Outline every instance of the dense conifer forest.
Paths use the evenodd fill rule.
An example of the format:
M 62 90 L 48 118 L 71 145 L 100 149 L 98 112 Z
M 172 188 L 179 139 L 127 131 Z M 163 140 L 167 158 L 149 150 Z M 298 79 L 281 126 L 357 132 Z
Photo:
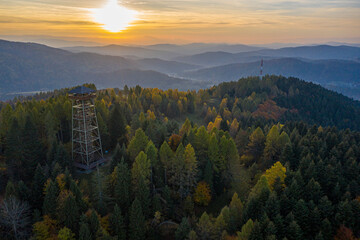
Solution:
M 307 83 L 298 79 L 266 75 L 261 81 L 258 77 L 243 78 L 236 82 L 223 83 L 205 90 L 183 92 L 175 89 L 163 90 L 137 87 L 132 88 L 99 90 L 95 102 L 103 147 L 108 163 L 89 174 L 80 174 L 73 166 L 71 155 L 71 102 L 65 89 L 0 103 L 0 239 L 83 239 L 172 239 L 285 240 L 302 240 L 359 239 L 360 232 L 360 103 L 311 83 Z M 91 83 L 87 87 L 96 88 Z

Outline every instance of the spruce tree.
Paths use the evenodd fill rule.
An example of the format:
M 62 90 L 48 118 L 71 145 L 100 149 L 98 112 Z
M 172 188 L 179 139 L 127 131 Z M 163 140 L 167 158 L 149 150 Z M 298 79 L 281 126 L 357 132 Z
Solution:
M 117 204 L 116 204 L 114 208 L 114 210 L 110 217 L 110 225 L 113 233 L 117 238 L 119 240 L 126 240 L 126 230 L 124 224 L 124 218 L 121 213 L 121 210 Z
M 128 153 L 131 160 L 134 161 L 141 151 L 145 151 L 146 148 L 149 140 L 147 136 L 145 134 L 143 130 L 139 128 L 139 129 L 136 130 L 135 135 L 131 140 L 128 146 Z
M 46 179 L 43 168 L 42 168 L 39 163 L 35 171 L 32 185 L 31 192 L 31 202 L 34 207 L 41 209 L 41 204 L 43 201 L 43 190 Z
M 56 216 L 57 203 L 58 191 L 59 191 L 58 186 L 56 183 L 51 180 L 50 181 L 49 186 L 47 187 L 43 204 L 43 213 L 44 215 L 48 215 L 55 220 Z
M 135 192 L 135 197 L 140 201 L 145 217 L 149 217 L 151 212 L 150 203 L 151 205 L 150 191 L 149 187 L 146 183 L 144 179 L 141 176 L 139 180 L 138 180 Z
M 129 224 L 129 239 L 136 240 L 141 240 L 145 239 L 145 232 L 146 234 L 145 227 L 145 218 L 143 214 L 142 207 L 140 202 L 136 197 L 132 204 L 130 209 Z
M 121 144 L 117 144 L 111 159 L 110 168 L 110 172 L 112 172 L 117 165 L 118 164 L 123 160 L 125 160 L 126 154 L 126 150 L 124 148 L 124 144 L 121 148 L 120 145 Z
M 44 149 L 41 142 L 40 142 L 36 128 L 31 119 L 29 115 L 28 117 L 27 115 L 24 129 L 22 133 L 22 141 L 23 151 L 24 165 L 21 167 L 25 168 L 26 176 L 29 180 L 32 177 L 37 165 L 40 163 L 44 162 Z
M 59 165 L 63 168 L 61 169 L 66 169 L 66 168 L 70 170 L 71 173 L 73 168 L 73 163 L 71 159 L 71 158 L 68 153 L 65 149 L 63 145 L 63 144 L 60 143 L 57 147 L 56 151 L 55 158 L 54 157 L 55 162 L 59 163 Z
M 125 126 L 125 121 L 123 116 L 120 111 L 120 107 L 119 104 L 114 104 L 114 108 L 112 109 L 110 113 L 108 127 L 109 125 L 110 143 L 110 147 L 113 148 L 119 143 L 121 145 L 126 142 L 124 141 L 126 140 L 125 135 L 126 131 Z
M 300 227 L 296 222 L 297 221 L 292 221 L 289 225 L 287 231 L 287 238 L 290 240 L 301 240 L 302 238 L 302 231 Z
M 79 210 L 75 199 L 73 195 L 71 194 L 69 194 L 65 201 L 63 211 L 63 219 L 64 225 L 73 231 L 73 232 L 77 232 L 78 228 L 79 216 Z
M 177 240 L 181 240 L 186 239 L 189 234 L 189 233 L 191 229 L 189 222 L 187 218 L 183 217 L 182 220 L 175 233 L 175 239 Z
M 97 212 L 93 209 L 91 212 L 91 214 L 89 220 L 89 228 L 91 232 L 92 237 L 93 236 L 96 236 L 98 231 L 100 228 L 100 224 Z
M 89 228 L 88 224 L 84 222 L 81 222 L 80 225 L 79 236 L 79 240 L 88 240 L 92 239 L 92 238 Z
M 116 179 L 114 188 L 114 192 L 115 202 L 123 209 L 128 209 L 128 208 L 130 204 L 130 189 L 131 179 L 130 172 L 126 163 L 122 160 L 117 166 L 114 171 L 116 171 Z

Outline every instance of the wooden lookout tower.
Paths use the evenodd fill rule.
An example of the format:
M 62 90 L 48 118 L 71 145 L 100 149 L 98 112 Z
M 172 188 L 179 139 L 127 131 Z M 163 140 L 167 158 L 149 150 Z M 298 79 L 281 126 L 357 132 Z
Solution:
M 96 96 L 96 91 L 86 87 L 82 86 L 69 91 L 69 96 L 72 100 L 72 158 L 75 166 L 81 171 L 89 172 L 100 164 L 104 163 L 104 160 L 100 136 L 94 103 L 94 99 Z

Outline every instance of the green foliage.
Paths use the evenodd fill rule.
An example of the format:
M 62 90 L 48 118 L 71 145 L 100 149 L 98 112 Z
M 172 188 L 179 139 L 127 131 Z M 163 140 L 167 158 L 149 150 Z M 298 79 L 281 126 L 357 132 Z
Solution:
M 112 174 L 115 178 L 114 194 L 113 195 L 115 199 L 115 201 L 122 209 L 126 209 L 129 207 L 130 203 L 130 191 L 131 179 L 130 172 L 128 168 L 128 167 L 124 161 L 121 161 L 114 170 L 113 174 Z
M 237 234 L 238 240 L 247 240 L 249 239 L 254 227 L 254 221 L 253 223 L 252 219 L 249 219 L 241 228 L 241 232 L 238 232 Z
M 145 239 L 145 235 L 146 231 L 145 226 L 145 218 L 142 211 L 142 207 L 140 202 L 136 197 L 132 204 L 130 209 L 129 224 L 129 237 L 130 239 L 139 240 Z
M 275 182 L 278 178 L 281 185 L 284 185 L 284 181 L 286 176 L 286 169 L 279 161 L 275 163 L 270 169 L 266 170 L 266 172 L 264 175 L 268 181 L 271 190 L 275 189 L 274 188 Z
M 145 151 L 146 148 L 149 140 L 142 129 L 137 129 L 135 133 L 135 135 L 131 140 L 128 146 L 128 152 L 130 159 L 135 160 L 135 159 L 139 154 L 141 151 Z
M 25 99 L 17 102 L 0 103 L 0 185 L 5 200 L 15 197 L 24 202 L 28 202 L 34 211 L 33 236 L 27 233 L 25 238 L 45 239 L 56 238 L 60 229 L 69 228 L 79 239 L 165 239 L 170 238 L 185 239 L 230 239 L 234 238 L 245 239 L 333 239 L 340 225 L 344 225 L 339 234 L 351 234 L 359 238 L 360 221 L 358 217 L 360 188 L 359 145 L 360 137 L 358 132 L 328 126 L 359 128 L 353 121 L 358 118 L 359 107 L 352 101 L 340 105 L 332 99 L 344 102 L 341 97 L 327 93 L 319 94 L 298 80 L 271 76 L 265 76 L 263 81 L 257 78 L 247 78 L 235 83 L 224 83 L 206 90 L 184 92 L 173 90 L 146 89 L 139 86 L 122 91 L 117 89 L 99 91 L 95 100 L 100 130 L 104 149 L 113 152 L 111 163 L 103 166 L 88 175 L 69 171 L 73 165 L 70 157 L 71 103 L 63 90 L 33 97 L 42 101 Z M 11 238 L 15 238 L 9 224 L 4 224 L 3 219 L 11 219 L 8 212 L 0 222 L 0 239 L 4 231 Z M 265 119 L 266 115 L 277 117 L 280 123 Z M 179 130 L 179 122 L 183 121 L 183 117 L 189 117 Z M 209 214 L 202 214 L 206 203 Z M 0 208 L 2 215 L 5 211 L 1 201 Z M 20 229 L 30 229 L 30 225 L 24 225 Z M 209 129 L 204 127 L 210 120 Z M 44 216 L 38 213 L 42 208 Z M 316 122 L 322 125 L 309 125 Z
M 190 225 L 190 224 L 187 218 L 183 217 L 182 220 L 175 233 L 175 238 L 178 240 L 186 239 L 189 234 L 190 230 L 191 230 Z
M 126 231 L 124 223 L 124 217 L 122 216 L 121 209 L 117 206 L 119 205 L 115 205 L 114 210 L 110 218 L 110 223 L 113 234 L 116 236 L 118 240 L 125 240 L 126 238 Z
M 75 240 L 75 234 L 71 232 L 71 230 L 65 227 L 63 228 L 59 231 L 58 236 L 57 236 L 59 240 Z
M 56 217 L 57 199 L 59 190 L 57 184 L 51 180 L 50 181 L 50 182 L 47 188 L 46 188 L 44 201 L 43 204 L 43 213 L 44 215 L 48 215 L 54 218 Z
M 112 109 L 110 113 L 108 126 L 110 138 L 110 147 L 113 148 L 119 143 L 121 146 L 125 141 L 124 136 L 126 131 L 125 130 L 125 120 L 122 114 L 121 113 L 119 104 L 115 104 L 113 109 Z

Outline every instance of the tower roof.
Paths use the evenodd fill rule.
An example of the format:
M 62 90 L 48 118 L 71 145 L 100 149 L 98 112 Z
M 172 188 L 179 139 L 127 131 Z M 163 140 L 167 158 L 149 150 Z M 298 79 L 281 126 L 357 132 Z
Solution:
M 83 86 L 79 86 L 81 87 L 78 87 L 68 92 L 71 94 L 87 94 L 94 93 L 97 91 Z

